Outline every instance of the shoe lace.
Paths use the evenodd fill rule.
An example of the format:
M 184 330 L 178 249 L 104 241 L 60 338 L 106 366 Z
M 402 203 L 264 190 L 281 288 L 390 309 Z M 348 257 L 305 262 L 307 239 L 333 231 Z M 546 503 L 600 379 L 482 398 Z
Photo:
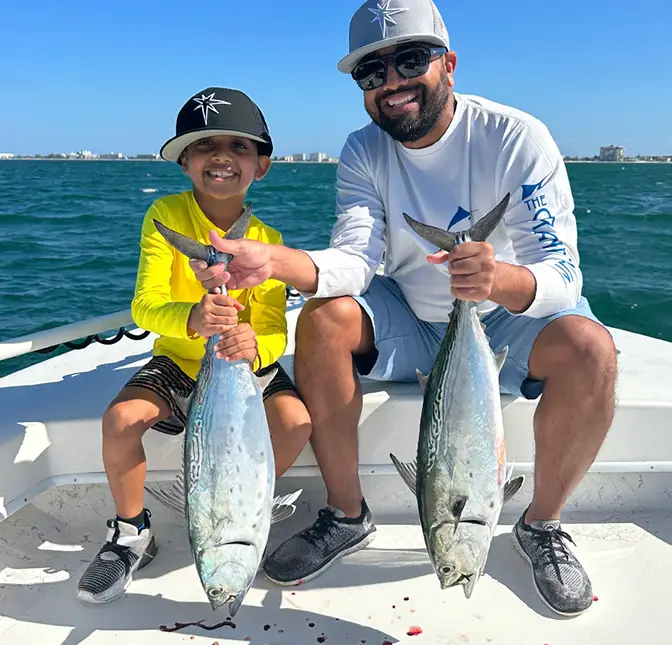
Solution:
M 566 532 L 558 528 L 540 530 L 532 529 L 537 536 L 542 554 L 540 559 L 540 563 L 543 567 L 548 564 L 552 564 L 559 580 L 564 583 L 560 568 L 560 564 L 566 564 L 571 562 L 572 556 L 564 541 L 565 539 L 576 546 L 570 535 Z
M 312 525 L 302 531 L 300 535 L 304 540 L 313 545 L 319 540 L 330 534 L 335 527 L 334 516 L 334 511 L 328 508 L 323 508 L 318 511 L 318 518 Z

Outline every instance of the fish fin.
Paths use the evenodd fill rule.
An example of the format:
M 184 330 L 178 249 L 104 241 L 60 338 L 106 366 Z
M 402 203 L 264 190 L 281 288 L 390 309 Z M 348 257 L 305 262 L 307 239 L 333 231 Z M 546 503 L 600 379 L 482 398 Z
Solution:
M 455 520 L 454 523 L 454 528 L 456 532 L 463 512 L 469 498 L 465 495 L 458 495 L 452 503 L 451 508 L 451 512 Z
M 503 366 L 508 354 L 508 345 L 500 352 L 495 355 L 495 364 L 498 372 L 500 372 Z
M 177 486 L 177 482 L 174 482 L 167 490 L 160 485 L 150 486 L 145 486 L 144 489 L 155 499 L 181 516 L 186 517 L 184 489 Z
M 416 487 L 417 465 L 415 459 L 413 462 L 407 463 L 400 462 L 391 452 L 390 457 L 395 467 L 402 479 L 406 484 L 414 495 L 416 495 Z
M 276 375 L 279 369 L 275 368 L 268 373 L 262 376 L 257 377 L 257 379 L 262 391 L 263 392 Z
M 252 205 L 248 204 L 241 215 L 233 224 L 227 232 L 225 238 L 231 240 L 240 239 L 244 237 L 247 231 L 252 213 Z
M 283 496 L 278 496 L 274 499 L 271 518 L 271 524 L 273 524 L 287 519 L 293 515 L 296 510 L 294 503 L 298 498 L 302 492 L 302 488 L 293 493 Z
M 481 576 L 481 570 L 476 570 L 478 571 L 474 572 L 469 580 L 463 587 L 464 594 L 467 599 L 470 598 L 477 583 Z
M 510 196 L 508 192 L 503 199 L 492 210 L 469 229 L 468 235 L 471 240 L 477 242 L 484 242 L 500 223 L 508 207 Z
M 518 397 L 514 395 L 503 393 L 505 394 L 500 394 L 500 396 L 501 408 L 504 409 L 511 404 L 515 402 Z
M 247 593 L 247 590 L 239 593 L 227 602 L 229 613 L 231 618 L 235 617 L 240 608 Z
M 504 486 L 504 490 L 503 503 L 507 503 L 522 487 L 524 483 L 525 479 L 525 475 L 521 475 L 513 479 L 508 480 Z
M 425 392 L 427 387 L 427 383 L 429 379 L 429 376 L 422 373 L 420 370 L 416 369 L 416 374 L 421 387 L 423 393 Z
M 210 245 L 205 245 L 191 238 L 171 229 L 154 218 L 154 224 L 161 235 L 176 249 L 186 256 L 192 259 L 196 259 L 205 261 L 209 263 L 214 256 L 216 250 Z
M 402 214 L 410 228 L 424 239 L 437 246 L 444 251 L 450 251 L 455 245 L 457 237 L 456 235 L 443 230 L 437 227 L 421 223 L 411 217 L 405 213 Z

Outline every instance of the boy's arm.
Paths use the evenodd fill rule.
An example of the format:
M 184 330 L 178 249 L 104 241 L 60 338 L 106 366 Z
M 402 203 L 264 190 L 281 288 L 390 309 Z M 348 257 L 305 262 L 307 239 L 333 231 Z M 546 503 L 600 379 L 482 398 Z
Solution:
M 186 339 L 195 337 L 188 332 L 187 323 L 191 309 L 197 303 L 172 301 L 170 282 L 175 253 L 168 243 L 156 228 L 153 219 L 162 220 L 160 209 L 153 203 L 144 217 L 141 233 L 140 253 L 135 292 L 131 307 L 133 320 L 139 327 L 163 336 Z
M 250 300 L 250 324 L 256 335 L 258 354 L 251 368 L 256 371 L 273 363 L 283 355 L 286 349 L 287 343 L 286 298 L 286 283 L 272 278 L 252 289 Z M 269 242 L 273 245 L 281 245 L 283 241 L 281 233 L 277 232 Z

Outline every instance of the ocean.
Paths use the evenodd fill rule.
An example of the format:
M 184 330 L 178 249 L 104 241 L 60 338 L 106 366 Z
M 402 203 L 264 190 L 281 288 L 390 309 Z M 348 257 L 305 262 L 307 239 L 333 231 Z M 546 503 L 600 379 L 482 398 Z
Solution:
M 143 215 L 154 199 L 190 188 L 189 181 L 175 164 L 147 161 L 60 161 L 4 160 L 0 164 L 0 341 L 128 308 L 133 295 L 139 248 L 139 233 Z M 584 291 L 598 317 L 607 324 L 672 342 L 672 164 L 624 163 L 571 163 L 567 165 L 575 200 Z M 336 164 L 275 164 L 265 179 L 252 187 L 250 197 L 260 218 L 282 232 L 286 245 L 313 250 L 328 245 L 334 214 Z M 35 354 L 0 362 L 0 376 L 49 357 L 43 354 Z

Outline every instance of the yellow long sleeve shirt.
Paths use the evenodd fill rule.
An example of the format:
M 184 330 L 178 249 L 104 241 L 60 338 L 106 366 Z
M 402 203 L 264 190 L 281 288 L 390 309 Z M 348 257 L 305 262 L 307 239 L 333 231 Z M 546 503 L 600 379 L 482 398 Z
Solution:
M 225 237 L 225 232 L 214 225 L 204 214 L 191 191 L 159 198 L 150 206 L 143 220 L 140 244 L 141 248 L 135 293 L 132 303 L 132 318 L 139 327 L 158 334 L 152 354 L 168 356 L 191 378 L 196 379 L 204 352 L 206 339 L 197 335 L 191 336 L 187 328 L 188 317 L 194 304 L 199 302 L 206 292 L 190 267 L 188 258 L 172 247 L 157 230 L 153 220 L 158 220 L 170 228 L 204 244 L 209 244 L 208 232 L 213 229 Z M 259 359 L 255 365 L 256 369 L 270 365 L 283 355 L 287 345 L 286 300 L 285 283 L 271 279 L 254 288 L 228 292 L 246 308 L 239 313 L 239 322 L 248 322 L 257 335 Z M 273 244 L 282 244 L 282 236 L 278 231 L 264 224 L 253 215 L 246 234 L 246 238 Z

